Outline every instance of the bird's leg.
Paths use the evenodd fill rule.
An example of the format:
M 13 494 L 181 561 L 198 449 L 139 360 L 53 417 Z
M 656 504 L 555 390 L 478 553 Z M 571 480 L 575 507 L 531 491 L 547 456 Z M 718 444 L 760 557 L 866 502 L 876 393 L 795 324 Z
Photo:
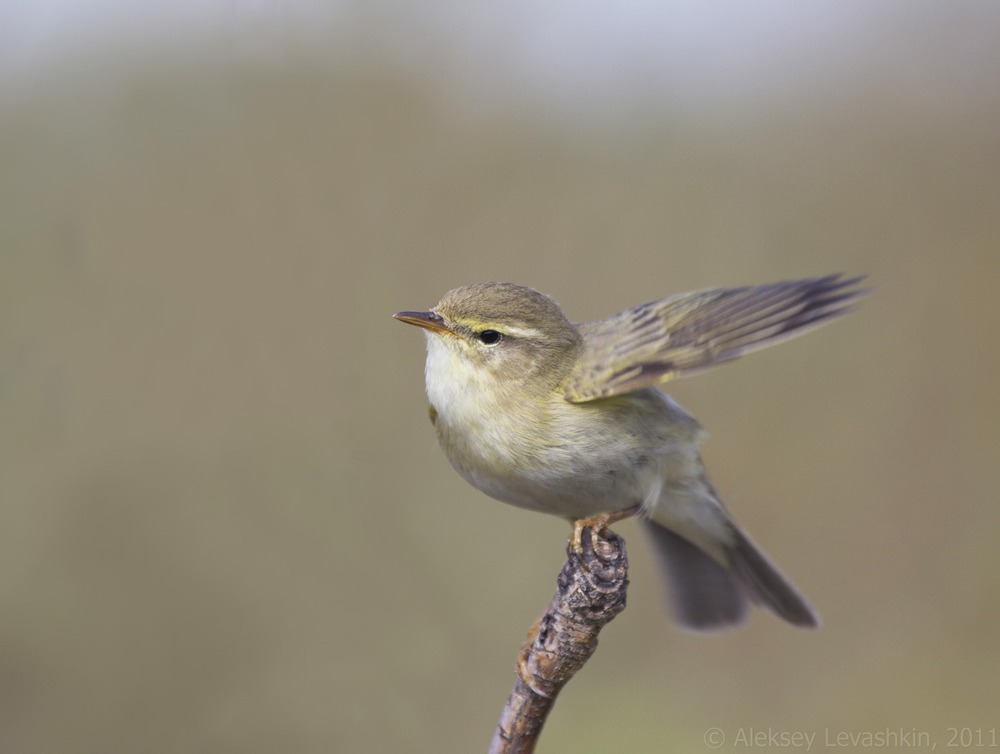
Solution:
M 594 534 L 598 536 L 613 523 L 635 516 L 643 509 L 640 503 L 621 510 L 603 513 L 573 521 L 573 531 L 570 543 L 572 551 L 581 555 L 583 551 L 582 542 L 582 533 L 585 528 L 590 528 Z

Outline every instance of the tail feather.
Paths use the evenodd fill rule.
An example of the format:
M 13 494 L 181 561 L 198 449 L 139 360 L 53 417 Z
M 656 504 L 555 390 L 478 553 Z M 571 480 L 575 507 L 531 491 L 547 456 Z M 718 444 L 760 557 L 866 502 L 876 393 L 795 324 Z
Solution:
M 739 529 L 735 529 L 736 541 L 730 553 L 730 565 L 733 575 L 751 599 L 769 609 L 786 621 L 796 626 L 814 628 L 819 626 L 818 616 L 808 602 L 779 570 L 770 561 L 758 547 Z
M 650 520 L 644 520 L 643 524 L 654 543 L 654 549 L 670 582 L 670 595 L 676 618 L 681 625 L 696 630 L 713 630 L 737 624 L 744 620 L 747 610 L 746 600 L 729 570 L 687 540 Z
M 725 566 L 686 539 L 653 521 L 645 520 L 644 525 L 654 543 L 655 549 L 669 578 L 672 601 L 677 619 L 683 626 L 696 630 L 715 630 L 739 624 L 746 616 L 748 601 L 766 607 L 791 624 L 804 627 L 818 627 L 818 618 L 808 603 L 747 536 L 734 527 L 736 539 L 728 553 L 729 567 Z

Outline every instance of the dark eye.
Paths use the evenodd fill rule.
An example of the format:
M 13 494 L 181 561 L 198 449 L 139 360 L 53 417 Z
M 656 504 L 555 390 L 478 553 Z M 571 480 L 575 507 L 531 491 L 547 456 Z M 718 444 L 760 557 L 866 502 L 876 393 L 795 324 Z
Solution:
M 478 333 L 478 337 L 481 342 L 486 345 L 493 345 L 499 342 L 502 338 L 502 334 L 495 330 L 487 329 Z

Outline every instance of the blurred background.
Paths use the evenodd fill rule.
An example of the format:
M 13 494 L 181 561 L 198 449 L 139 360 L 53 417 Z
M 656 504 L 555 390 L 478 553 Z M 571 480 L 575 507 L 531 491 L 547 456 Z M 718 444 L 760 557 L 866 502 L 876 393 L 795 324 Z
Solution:
M 41 0 L 0 5 L 0 751 L 11 752 L 484 752 L 513 681 L 513 660 L 527 630 L 553 592 L 569 529 L 565 522 L 500 505 L 465 485 L 436 446 L 423 398 L 423 337 L 390 318 L 395 310 L 428 308 L 453 286 L 492 279 L 525 283 L 555 296 L 573 320 L 593 319 L 674 292 L 841 272 L 868 274 L 877 291 L 856 313 L 817 333 L 670 388 L 710 432 L 705 461 L 738 519 L 813 601 L 825 620 L 820 632 L 800 632 L 759 611 L 743 629 L 709 637 L 677 631 L 667 619 L 660 584 L 635 523 L 620 524 L 632 557 L 630 608 L 603 633 L 600 650 L 557 702 L 538 751 L 701 751 L 710 727 L 734 740 L 740 731 L 928 731 L 943 748 L 966 726 L 996 737 L 1000 603 L 997 402 L 1000 240 L 1000 6 L 991 2 L 838 2 L 527 4 L 230 0 L 132 3 Z

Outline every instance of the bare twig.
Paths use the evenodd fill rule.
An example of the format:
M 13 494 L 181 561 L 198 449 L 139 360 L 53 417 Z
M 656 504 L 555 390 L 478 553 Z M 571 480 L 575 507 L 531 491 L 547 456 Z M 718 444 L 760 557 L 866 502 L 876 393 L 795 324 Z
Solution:
M 517 662 L 517 680 L 503 711 L 489 750 L 490 754 L 530 754 L 534 749 L 542 728 L 559 692 L 595 651 L 599 631 L 625 608 L 627 585 L 627 558 L 624 541 L 608 529 L 595 536 L 593 528 L 585 527 L 582 533 L 579 552 L 570 545 L 567 560 L 558 577 L 556 593 L 545 611 L 530 631 Z

